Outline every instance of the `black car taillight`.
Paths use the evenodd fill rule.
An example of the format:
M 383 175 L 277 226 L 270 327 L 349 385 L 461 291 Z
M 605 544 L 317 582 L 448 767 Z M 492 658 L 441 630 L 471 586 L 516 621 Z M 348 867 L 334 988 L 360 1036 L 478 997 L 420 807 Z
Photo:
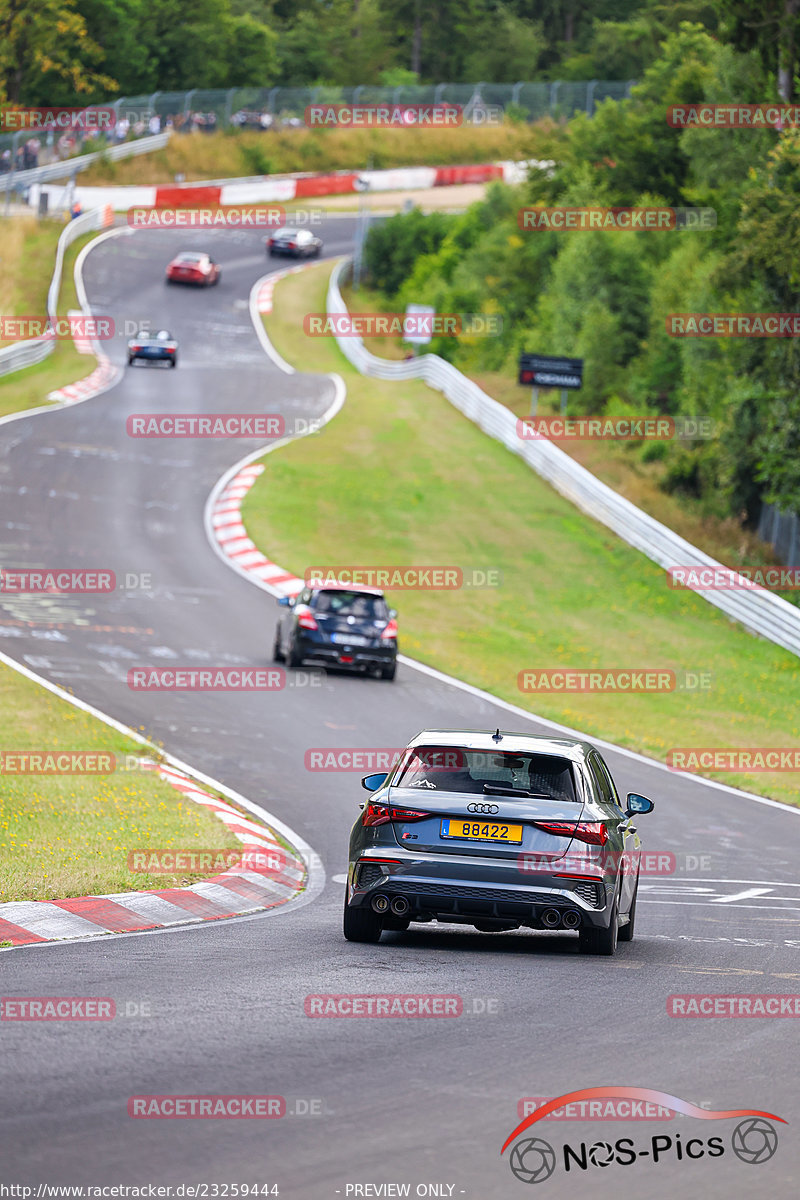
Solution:
M 395 821 L 406 822 L 427 819 L 431 814 L 427 812 L 390 806 L 369 801 L 362 815 L 362 826 L 376 826 Z
M 304 608 L 297 608 L 297 624 L 302 628 L 310 630 L 318 630 L 318 624 L 310 609 Z
M 387 624 L 380 635 L 382 640 L 396 639 L 398 635 L 398 628 L 396 620 L 392 619 Z
M 535 821 L 534 825 L 538 828 L 557 836 L 571 837 L 589 844 L 604 845 L 608 839 L 608 834 L 606 826 L 603 822 L 569 822 L 552 820 L 554 821 Z

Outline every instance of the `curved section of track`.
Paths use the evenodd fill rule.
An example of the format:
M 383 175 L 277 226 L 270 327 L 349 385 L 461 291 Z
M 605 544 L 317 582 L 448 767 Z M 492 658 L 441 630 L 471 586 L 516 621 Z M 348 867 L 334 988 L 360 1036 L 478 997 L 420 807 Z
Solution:
M 754 1107 L 795 1118 L 796 1090 L 787 1063 L 788 1021 L 679 1021 L 666 1016 L 666 997 L 674 992 L 791 992 L 800 976 L 800 900 L 795 859 L 796 815 L 608 751 L 620 787 L 652 794 L 658 807 L 643 832 L 648 848 L 711 858 L 695 875 L 643 881 L 636 941 L 611 960 L 581 958 L 572 936 L 483 934 L 446 926 L 388 935 L 377 948 L 344 943 L 339 928 L 347 837 L 361 795 L 356 776 L 308 773 L 303 756 L 313 746 L 398 746 L 425 725 L 543 728 L 483 695 L 402 663 L 395 684 L 341 676 L 276 692 L 198 693 L 132 692 L 125 681 L 130 665 L 266 665 L 276 619 L 273 599 L 230 570 L 207 543 L 202 513 L 213 484 L 256 443 L 131 440 L 124 420 L 137 411 L 273 412 L 313 419 L 330 407 L 334 385 L 324 378 L 283 372 L 265 355 L 249 316 L 249 290 L 265 268 L 260 237 L 246 232 L 205 236 L 224 269 L 220 288 L 195 293 L 163 286 L 163 264 L 197 235 L 143 232 L 108 239 L 85 259 L 85 285 L 95 311 L 171 328 L 182 344 L 179 369 L 134 368 L 110 391 L 77 407 L 0 427 L 0 485 L 7 515 L 0 552 L 5 565 L 109 567 L 120 577 L 150 575 L 149 584 L 101 597 L 1 597 L 0 640 L 10 656 L 164 745 L 172 754 L 269 809 L 318 850 L 329 880 L 319 899 L 276 920 L 266 919 L 94 945 L 77 944 L 2 956 L 5 996 L 96 995 L 150 1007 L 150 1014 L 98 1024 L 2 1023 L 4 1177 L 16 1183 L 277 1183 L 282 1197 L 332 1198 L 359 1184 L 441 1184 L 443 1197 L 511 1196 L 521 1191 L 498 1150 L 518 1121 L 518 1100 L 607 1083 L 651 1087 L 715 1108 Z M 800 1148 L 783 1133 L 778 1154 L 766 1165 L 745 1166 L 732 1154 L 688 1164 L 673 1156 L 626 1173 L 619 1167 L 560 1175 L 550 1194 L 610 1197 L 632 1184 L 653 1200 L 674 1197 L 676 1186 L 718 1198 L 750 1194 L 754 1170 L 766 1195 L 790 1197 L 800 1165 Z M 132 1120 L 125 1107 L 132 1094 L 282 1094 L 296 1115 L 308 1101 L 319 1116 L 233 1122 Z M 316 1020 L 305 1015 L 304 997 L 324 993 L 452 993 L 464 997 L 465 1014 L 455 1019 Z M 678 1123 L 548 1125 L 544 1135 L 552 1144 L 697 1131 L 689 1119 Z M 325 247 L 336 254 L 349 250 L 355 223 L 331 221 Z

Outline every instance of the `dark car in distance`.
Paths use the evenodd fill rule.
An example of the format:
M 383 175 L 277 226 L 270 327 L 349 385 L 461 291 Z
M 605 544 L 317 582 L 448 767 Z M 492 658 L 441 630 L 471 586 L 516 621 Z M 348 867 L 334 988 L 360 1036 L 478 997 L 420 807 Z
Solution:
M 138 358 L 148 361 L 166 361 L 172 369 L 177 365 L 178 343 L 167 330 L 161 330 L 154 334 L 142 329 L 135 337 L 129 340 L 127 348 L 128 360 L 128 365 L 132 365 Z
M 288 229 L 280 229 L 266 239 L 265 244 L 268 255 L 273 256 L 279 255 L 296 258 L 311 257 L 318 257 L 323 247 L 323 241 L 308 230 Z
M 295 598 L 283 596 L 277 602 L 284 610 L 277 624 L 273 653 L 274 660 L 295 668 L 305 663 L 375 673 L 385 680 L 395 679 L 398 629 L 395 610 L 388 608 L 381 589 L 326 582 L 319 586 L 305 585 Z

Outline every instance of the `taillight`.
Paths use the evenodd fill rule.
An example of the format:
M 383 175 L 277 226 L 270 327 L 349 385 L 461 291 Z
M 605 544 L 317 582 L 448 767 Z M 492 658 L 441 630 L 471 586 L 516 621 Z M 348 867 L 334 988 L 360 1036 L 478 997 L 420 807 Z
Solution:
M 391 820 L 390 810 L 388 806 L 369 802 L 364 810 L 361 820 L 362 826 L 375 826 L 387 823 Z
M 287 243 L 288 247 L 293 249 L 296 248 L 296 243 L 292 241 L 291 241 Z
M 309 609 L 299 610 L 297 616 L 297 621 L 299 626 L 305 629 L 312 630 L 318 630 L 318 625 L 312 613 Z
M 391 619 L 387 624 L 381 634 L 381 640 L 396 639 L 398 635 L 398 628 L 396 620 Z
M 138 345 L 133 345 L 131 348 L 132 352 L 139 352 L 142 348 L 142 346 L 137 344 Z
M 373 802 L 369 802 L 362 815 L 362 826 L 374 826 L 396 821 L 407 822 L 420 820 L 428 818 L 431 814 L 424 811 L 406 809 Z
M 608 839 L 607 826 L 602 822 L 579 822 L 575 823 L 560 821 L 535 821 L 534 826 L 557 836 L 572 837 L 588 844 L 605 845 Z

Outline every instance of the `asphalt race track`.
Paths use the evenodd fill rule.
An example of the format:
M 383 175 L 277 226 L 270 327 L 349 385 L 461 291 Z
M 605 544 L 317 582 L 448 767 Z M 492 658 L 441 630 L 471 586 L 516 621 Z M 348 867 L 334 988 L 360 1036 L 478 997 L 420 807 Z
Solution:
M 0 427 L 0 493 L 3 499 L 2 562 L 19 566 L 96 567 L 151 575 L 150 586 L 83 598 L 1 597 L 0 650 L 103 711 L 143 731 L 175 755 L 273 812 L 310 843 L 324 866 L 324 888 L 309 902 L 289 911 L 168 932 L 26 948 L 0 955 L 4 996 L 113 996 L 119 1010 L 149 1002 L 150 1012 L 103 1023 L 4 1022 L 0 1030 L 0 1182 L 23 1184 L 276 1184 L 286 1200 L 403 1193 L 362 1187 L 408 1183 L 411 1194 L 482 1198 L 527 1195 L 499 1148 L 518 1122 L 517 1101 L 606 1084 L 657 1089 L 712 1109 L 759 1108 L 784 1117 L 777 1153 L 767 1163 L 743 1163 L 730 1149 L 733 1121 L 545 1122 L 530 1131 L 557 1147 L 630 1136 L 644 1150 L 655 1135 L 724 1139 L 725 1153 L 717 1158 L 642 1155 L 632 1164 L 555 1170 L 542 1195 L 612 1197 L 623 1191 L 652 1198 L 798 1195 L 797 1048 L 790 1019 L 674 1019 L 665 1014 L 671 993 L 796 993 L 800 976 L 800 893 L 795 850 L 799 814 L 742 797 L 612 751 L 606 754 L 621 790 L 639 790 L 656 800 L 656 812 L 639 823 L 646 847 L 677 854 L 677 874 L 642 880 L 636 940 L 609 959 L 579 956 L 573 934 L 482 934 L 452 925 L 386 935 L 378 947 L 345 943 L 340 930 L 347 837 L 362 795 L 357 774 L 310 773 L 303 756 L 311 746 L 399 747 L 425 725 L 537 730 L 537 723 L 402 663 L 395 684 L 341 675 L 272 693 L 135 693 L 126 686 L 127 669 L 136 665 L 264 665 L 270 662 L 276 603 L 220 561 L 203 532 L 203 508 L 216 479 L 257 442 L 130 439 L 124 419 L 139 412 L 276 412 L 309 420 L 324 413 L 334 397 L 331 380 L 282 373 L 259 345 L 247 308 L 251 286 L 270 266 L 256 232 L 146 232 L 107 238 L 87 256 L 84 279 L 95 312 L 169 328 L 181 341 L 178 370 L 137 365 L 100 398 Z M 304 1014 L 304 997 L 322 993 L 441 993 L 463 997 L 464 1014 L 456 1019 L 313 1019 Z M 126 1110 L 131 1095 L 283 1095 L 288 1115 L 276 1120 L 134 1120 Z M 164 287 L 163 266 L 175 251 L 207 245 L 223 267 L 220 287 L 199 291 Z M 350 249 L 353 218 L 326 223 L 326 254 Z M 117 338 L 109 353 L 123 364 L 125 343 Z M 682 855 L 708 858 L 686 872 Z

